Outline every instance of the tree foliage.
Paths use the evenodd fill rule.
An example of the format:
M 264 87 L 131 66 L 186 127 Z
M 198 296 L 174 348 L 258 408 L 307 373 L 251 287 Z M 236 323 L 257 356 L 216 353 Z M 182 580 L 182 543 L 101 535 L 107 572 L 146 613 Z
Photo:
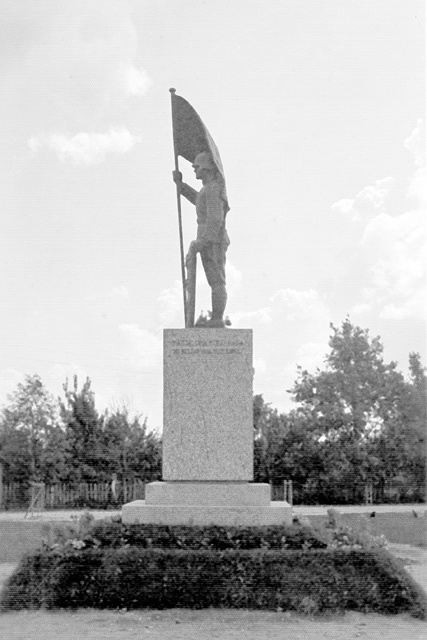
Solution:
M 66 429 L 67 442 L 69 446 L 67 459 L 68 475 L 68 480 L 76 482 L 83 481 L 94 481 L 104 470 L 104 462 L 102 454 L 102 420 L 95 407 L 95 397 L 91 387 L 91 380 L 87 377 L 80 391 L 78 387 L 78 377 L 74 376 L 72 388 L 70 390 L 68 378 L 63 386 L 66 401 L 61 401 L 61 413 Z
M 66 445 L 64 431 L 61 421 L 58 403 L 52 395 L 47 391 L 38 375 L 25 375 L 24 382 L 18 384 L 16 390 L 8 396 L 8 405 L 1 410 L 0 417 L 0 458 L 5 468 L 7 477 L 11 477 L 17 480 L 38 481 L 43 479 L 56 480 L 64 469 Z
M 86 378 L 81 388 L 75 375 L 71 387 L 67 379 L 63 387 L 65 399 L 56 399 L 48 393 L 38 375 L 25 376 L 25 381 L 17 386 L 16 391 L 9 396 L 8 403 L 0 412 L 0 460 L 3 464 L 5 480 L 17 482 L 43 481 L 49 483 L 60 481 L 73 483 L 110 481 L 114 473 L 118 479 L 140 478 L 148 481 L 159 479 L 161 475 L 161 440 L 157 434 L 148 430 L 147 420 L 137 416 L 131 418 L 127 408 L 123 407 L 101 414 L 97 411 L 90 378 Z
M 331 326 L 332 334 L 329 343 L 331 350 L 325 359 L 326 368 L 313 374 L 300 369 L 298 378 L 292 390 L 293 398 L 300 406 L 299 411 L 309 429 L 318 428 L 322 434 L 319 443 L 324 454 L 324 482 L 331 480 L 347 484 L 370 481 L 384 485 L 388 481 L 400 479 L 408 484 L 418 484 L 422 479 L 425 467 L 425 453 L 419 446 L 423 413 L 421 397 L 423 388 L 425 397 L 425 376 L 418 354 L 410 354 L 411 380 L 407 381 L 397 369 L 395 362 L 384 363 L 383 348 L 379 336 L 371 339 L 368 330 L 353 325 L 347 317 L 340 327 Z
M 136 476 L 143 477 L 147 481 L 157 480 L 161 478 L 161 441 L 157 434 L 148 430 L 147 419 L 140 416 L 131 417 L 127 406 L 122 406 L 109 413 L 105 413 L 104 424 L 104 445 L 107 451 L 114 452 L 114 456 L 110 456 L 110 470 L 120 474 L 123 478 Z
M 382 493 L 387 483 L 400 482 L 404 490 L 418 498 L 422 496 L 422 487 L 425 476 L 426 378 L 419 354 L 412 353 L 409 357 L 410 378 L 406 380 L 394 362 L 386 363 L 383 357 L 383 347 L 379 337 L 371 338 L 368 331 L 352 324 L 348 318 L 338 328 L 331 324 L 330 351 L 325 358 L 325 367 L 312 373 L 300 368 L 291 393 L 297 407 L 285 414 L 278 413 L 259 396 L 254 397 L 255 458 L 255 476 L 257 480 L 280 484 L 285 479 L 293 479 L 295 486 L 305 485 L 305 501 L 333 502 L 360 499 L 360 487 L 372 482 Z M 419 486 L 418 495 L 413 492 Z

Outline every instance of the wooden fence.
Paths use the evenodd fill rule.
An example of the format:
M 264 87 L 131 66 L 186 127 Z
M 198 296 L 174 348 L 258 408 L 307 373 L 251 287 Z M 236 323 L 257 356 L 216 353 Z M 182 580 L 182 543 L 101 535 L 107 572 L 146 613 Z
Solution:
M 81 509 L 87 508 L 96 509 L 119 508 L 128 502 L 145 498 L 145 481 L 138 479 L 114 480 L 110 482 L 69 484 L 59 483 L 48 485 L 41 483 L 4 483 L 0 492 L 0 509 L 40 510 L 45 509 Z M 389 484 L 380 492 L 370 483 L 356 487 L 358 491 L 350 496 L 338 484 L 334 488 L 333 501 L 329 495 L 322 501 L 316 500 L 316 493 L 310 493 L 310 487 L 287 480 L 282 483 L 271 486 L 271 497 L 272 501 L 285 500 L 291 504 L 375 504 L 383 502 L 425 502 L 425 485 L 404 490 L 398 485 Z
M 73 484 L 57 483 L 50 485 L 39 485 L 36 494 L 33 486 L 21 483 L 4 483 L 3 485 L 1 509 L 26 509 L 33 505 L 34 510 L 42 509 L 95 508 L 121 507 L 124 503 L 134 500 L 145 498 L 145 482 L 140 479 L 132 479 L 119 482 L 83 483 Z
M 282 483 L 271 485 L 271 500 L 276 501 L 285 500 L 291 504 L 343 504 L 364 504 L 368 505 L 386 503 L 424 503 L 426 499 L 426 487 L 425 483 L 409 485 L 404 485 L 399 482 L 388 481 L 382 485 L 377 486 L 371 482 L 363 483 L 355 483 L 350 487 L 346 484 L 331 484 L 317 485 L 313 483 L 302 484 L 291 480 L 286 480 Z

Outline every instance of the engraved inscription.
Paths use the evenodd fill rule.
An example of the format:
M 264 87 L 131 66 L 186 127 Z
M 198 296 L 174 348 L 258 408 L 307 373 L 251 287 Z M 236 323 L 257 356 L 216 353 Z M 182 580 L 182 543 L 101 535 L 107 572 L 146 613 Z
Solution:
M 191 346 L 193 347 L 175 348 L 172 350 L 174 354 L 220 354 L 239 353 L 243 350 L 232 347 L 216 347 L 212 348 Z
M 224 341 L 220 339 L 201 339 L 193 340 L 178 338 L 171 339 L 172 351 L 175 354 L 216 354 L 214 355 L 241 353 L 243 352 L 244 341 L 240 339 L 236 339 L 228 340 L 224 345 Z
M 179 338 L 175 338 L 171 340 L 171 344 L 178 346 L 209 346 L 207 347 L 224 346 L 224 341 L 220 339 L 209 339 L 211 340 L 202 339 L 192 340 Z M 226 344 L 233 346 L 241 346 L 246 343 L 241 339 L 235 339 L 233 340 L 227 340 Z

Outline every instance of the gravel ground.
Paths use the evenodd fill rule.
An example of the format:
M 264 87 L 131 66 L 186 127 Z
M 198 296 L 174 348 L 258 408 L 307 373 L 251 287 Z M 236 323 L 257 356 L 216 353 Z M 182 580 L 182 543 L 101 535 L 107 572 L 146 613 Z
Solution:
M 224 640 L 317 640 L 325 638 L 340 640 L 359 638 L 363 640 L 425 640 L 427 632 L 427 623 L 403 616 L 386 616 L 370 614 L 349 613 L 343 616 L 319 619 L 313 619 L 279 613 L 238 610 L 220 610 L 214 609 L 197 611 L 177 609 L 163 611 L 143 610 L 128 612 L 81 610 L 74 613 L 66 612 L 28 612 L 4 614 L 0 616 L 0 636 L 8 640 L 73 640 L 77 639 L 98 640 L 130 640 L 134 638 L 152 638 L 158 640 L 210 640 L 218 638 Z

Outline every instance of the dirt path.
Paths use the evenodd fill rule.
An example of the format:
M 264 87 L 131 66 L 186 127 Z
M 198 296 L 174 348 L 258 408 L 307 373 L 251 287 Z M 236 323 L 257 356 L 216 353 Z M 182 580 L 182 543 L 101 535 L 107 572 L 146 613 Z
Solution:
M 359 638 L 363 640 L 378 640 L 382 638 L 389 640 L 424 640 L 427 634 L 427 623 L 402 616 L 384 616 L 369 614 L 350 613 L 340 617 L 316 620 L 281 613 L 226 610 L 213 610 L 195 611 L 176 609 L 164 611 L 150 611 L 116 612 L 87 610 L 74 613 L 62 612 L 55 613 L 39 612 L 0 615 L 0 637 L 10 640 L 81 640 L 131 640 L 135 638 L 150 638 L 158 640 L 209 640 L 217 638 L 224 640 L 315 640 L 326 638 L 340 640 Z

